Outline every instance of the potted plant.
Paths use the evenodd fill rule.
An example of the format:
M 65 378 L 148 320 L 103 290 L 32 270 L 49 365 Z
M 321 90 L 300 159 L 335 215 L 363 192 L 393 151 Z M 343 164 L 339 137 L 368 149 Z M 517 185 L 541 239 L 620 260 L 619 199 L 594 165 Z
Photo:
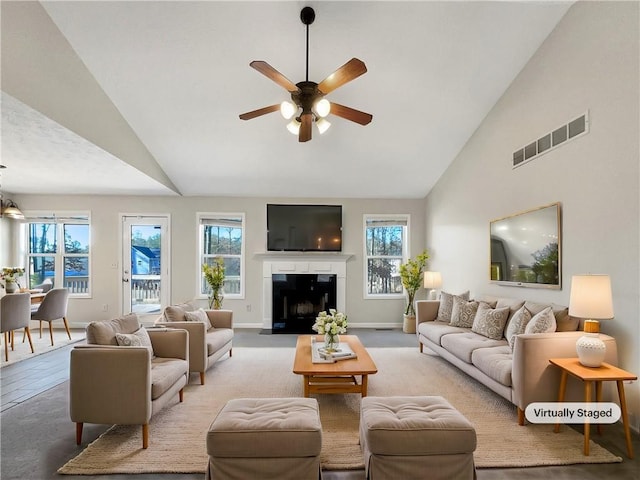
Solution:
M 401 264 L 400 271 L 401 281 L 407 295 L 407 306 L 404 314 L 403 331 L 406 333 L 415 333 L 415 317 L 414 300 L 417 290 L 421 287 L 423 271 L 426 267 L 429 256 L 428 252 L 425 248 L 423 252 L 417 255 L 415 259 L 409 259 L 407 263 Z
M 201 266 L 206 280 L 211 289 L 209 296 L 209 308 L 217 310 L 221 309 L 224 297 L 223 288 L 225 277 L 225 269 L 224 260 L 220 257 L 215 257 L 213 265 L 210 265 L 206 263 Z
M 20 286 L 17 281 L 17 277 L 22 276 L 24 269 L 20 267 L 4 267 L 0 273 L 0 279 L 5 280 L 5 288 L 7 293 L 13 293 L 19 290 Z

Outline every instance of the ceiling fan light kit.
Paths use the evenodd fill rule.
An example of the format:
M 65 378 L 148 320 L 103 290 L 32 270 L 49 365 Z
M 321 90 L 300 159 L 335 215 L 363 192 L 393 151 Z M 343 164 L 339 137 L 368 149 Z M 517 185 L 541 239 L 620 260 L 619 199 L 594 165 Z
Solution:
M 315 123 L 320 133 L 325 133 L 331 124 L 325 117 L 332 114 L 361 125 L 366 125 L 371 122 L 373 115 L 331 102 L 324 98 L 327 94 L 367 72 L 366 64 L 357 58 L 353 58 L 319 83 L 313 82 L 308 80 L 309 60 L 309 26 L 315 19 L 315 11 L 310 7 L 303 7 L 300 16 L 302 22 L 306 27 L 306 80 L 295 84 L 267 63 L 263 61 L 251 61 L 250 66 L 290 92 L 292 102 L 287 101 L 242 114 L 238 117 L 243 120 L 249 120 L 279 110 L 284 118 L 292 121 L 287 124 L 287 129 L 292 133 L 298 136 L 299 142 L 305 142 L 311 140 L 312 134 L 312 124 Z

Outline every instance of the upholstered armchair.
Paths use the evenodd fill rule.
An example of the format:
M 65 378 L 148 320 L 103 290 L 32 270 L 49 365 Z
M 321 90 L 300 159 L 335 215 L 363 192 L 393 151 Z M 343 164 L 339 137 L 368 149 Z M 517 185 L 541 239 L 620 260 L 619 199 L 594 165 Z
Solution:
M 70 375 L 70 419 L 76 423 L 76 442 L 81 444 L 83 423 L 142 425 L 142 447 L 147 449 L 149 441 L 149 423 L 152 416 L 172 402 L 177 394 L 183 402 L 183 388 L 187 384 L 189 372 L 188 357 L 188 332 L 184 330 L 157 328 L 146 329 L 141 326 L 135 313 L 114 320 L 93 322 L 88 325 L 86 331 L 87 345 L 77 345 L 71 352 Z
M 234 334 L 233 327 L 233 312 L 229 310 L 206 310 L 202 312 L 192 304 L 186 303 L 178 305 L 166 307 L 163 315 L 156 321 L 156 325 L 164 326 L 170 328 L 186 329 L 189 333 L 189 365 L 190 371 L 199 373 L 201 385 L 205 385 L 205 371 L 228 352 L 232 357 L 232 342 Z M 208 321 L 198 321 L 197 313 L 205 313 Z

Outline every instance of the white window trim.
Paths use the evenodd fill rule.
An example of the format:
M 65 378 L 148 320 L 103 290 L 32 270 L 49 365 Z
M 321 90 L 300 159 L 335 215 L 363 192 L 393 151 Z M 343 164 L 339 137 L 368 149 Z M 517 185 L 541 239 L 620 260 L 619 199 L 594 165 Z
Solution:
M 367 240 L 367 220 L 397 220 L 401 219 L 406 221 L 406 233 L 403 244 L 402 263 L 406 263 L 410 257 L 409 247 L 410 241 L 410 226 L 411 214 L 363 214 L 363 239 L 362 243 L 363 253 L 363 298 L 369 300 L 383 300 L 405 298 L 404 288 L 402 293 L 370 294 L 367 287 L 368 269 Z
M 223 216 L 233 217 L 237 217 L 241 219 L 242 229 L 241 251 L 240 258 L 240 293 L 235 294 L 225 293 L 225 299 L 234 299 L 241 300 L 245 299 L 245 285 L 246 281 L 245 266 L 246 248 L 245 250 L 246 227 L 246 216 L 244 212 L 196 212 L 196 226 L 197 230 L 196 241 L 196 294 L 195 298 L 200 299 L 207 299 L 208 297 L 200 292 L 200 288 L 202 277 L 202 264 L 201 257 L 203 253 L 203 249 L 201 233 L 201 223 L 202 219 L 211 219 Z
M 62 244 L 62 250 L 53 254 L 35 254 L 35 256 L 55 256 L 56 281 L 59 273 L 61 281 L 64 279 L 64 257 L 70 256 L 88 257 L 88 293 L 69 293 L 69 298 L 93 298 L 93 289 L 92 284 L 93 270 L 92 261 L 94 246 L 92 238 L 93 234 L 91 211 L 74 211 L 63 210 L 51 211 L 38 210 L 34 211 L 24 211 L 25 220 L 20 231 L 19 245 L 21 250 L 20 255 L 24 262 L 25 270 L 28 270 L 30 255 L 28 245 L 28 225 L 31 223 L 54 223 L 61 225 L 73 222 L 47 222 L 46 220 L 53 218 L 65 219 L 76 216 L 86 216 L 89 227 L 89 254 L 65 254 L 64 249 L 64 237 Z M 43 221 L 38 222 L 38 218 Z

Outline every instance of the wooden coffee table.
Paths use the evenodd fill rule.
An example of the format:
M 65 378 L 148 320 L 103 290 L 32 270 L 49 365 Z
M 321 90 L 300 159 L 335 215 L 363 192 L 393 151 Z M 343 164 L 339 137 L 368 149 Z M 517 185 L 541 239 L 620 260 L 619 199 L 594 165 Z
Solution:
M 346 342 L 357 356 L 357 358 L 338 361 L 334 363 L 313 363 L 311 351 L 311 335 L 302 335 L 297 338 L 296 353 L 292 372 L 303 376 L 304 397 L 308 397 L 312 393 L 334 394 L 339 393 L 360 393 L 364 398 L 367 394 L 368 375 L 377 373 L 377 367 L 356 335 L 340 335 L 340 343 Z M 316 336 L 317 342 L 323 342 L 322 336 Z M 357 377 L 361 377 L 360 384 Z

